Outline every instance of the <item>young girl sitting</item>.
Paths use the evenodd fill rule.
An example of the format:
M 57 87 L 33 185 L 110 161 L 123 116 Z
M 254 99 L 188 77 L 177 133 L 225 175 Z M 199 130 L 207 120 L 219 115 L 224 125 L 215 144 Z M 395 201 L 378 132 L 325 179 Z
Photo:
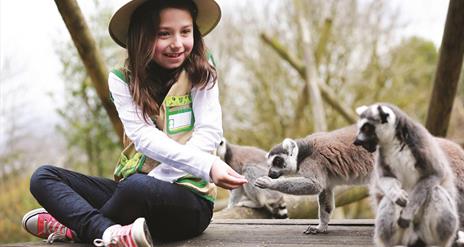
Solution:
M 31 192 L 43 208 L 31 211 L 23 217 L 23 226 L 28 232 L 51 243 L 55 240 L 93 243 L 97 246 L 153 246 L 152 238 L 162 240 L 179 240 L 193 237 L 202 233 L 210 223 L 216 190 L 215 184 L 226 189 L 232 189 L 247 183 L 245 179 L 213 154 L 222 137 L 222 120 L 219 101 L 216 70 L 208 61 L 208 55 L 202 38 L 216 26 L 220 18 L 220 8 L 214 0 L 132 0 L 117 10 L 111 19 L 109 26 L 110 35 L 116 43 L 127 49 L 128 56 L 124 68 L 111 71 L 108 81 L 111 95 L 125 130 L 125 146 L 115 170 L 116 181 L 105 178 L 88 176 L 50 165 L 39 167 L 31 177 L 30 188 Z

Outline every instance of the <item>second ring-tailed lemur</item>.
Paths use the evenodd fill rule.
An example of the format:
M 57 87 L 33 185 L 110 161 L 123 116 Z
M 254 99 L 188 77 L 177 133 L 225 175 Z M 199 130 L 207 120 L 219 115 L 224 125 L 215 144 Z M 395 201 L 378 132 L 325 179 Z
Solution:
M 315 133 L 301 139 L 294 140 L 286 139 L 280 144 L 271 149 L 268 155 L 268 162 L 271 166 L 268 176 L 258 178 L 255 183 L 258 187 L 271 189 L 290 194 L 302 195 L 306 194 L 313 195 L 318 195 L 319 211 L 319 223 L 317 227 L 309 226 L 304 233 L 315 234 L 327 231 L 329 220 L 334 207 L 333 188 L 338 185 L 368 184 L 373 167 L 374 161 L 373 155 L 362 148 L 353 144 L 357 130 L 356 125 L 347 127 L 329 132 Z M 456 177 L 464 177 L 464 151 L 456 144 L 448 140 L 440 138 L 435 138 L 439 144 L 450 158 Z M 459 193 L 458 203 L 461 219 L 461 226 L 464 227 L 464 179 L 456 180 Z M 279 177 L 283 175 L 294 175 L 302 177 Z
M 394 105 L 381 103 L 368 106 L 363 106 L 356 109 L 359 116 L 358 125 L 358 132 L 355 143 L 363 147 L 370 152 L 375 154 L 376 159 L 373 176 L 372 190 L 375 194 L 377 199 L 377 207 L 374 238 L 377 246 L 388 246 L 405 245 L 409 246 L 426 245 L 451 246 L 455 240 L 459 224 L 455 176 L 452 170 L 449 158 L 438 142 L 424 127 L 413 120 Z
M 255 187 L 254 184 L 256 178 L 266 175 L 269 168 L 266 162 L 266 152 L 263 150 L 255 147 L 230 144 L 223 138 L 217 150 L 217 155 L 233 169 L 244 176 L 249 182 L 238 188 L 232 190 L 229 199 L 228 208 L 239 206 L 253 208 L 264 208 L 271 213 L 273 218 L 282 219 L 288 218 L 288 214 L 283 195 L 276 191 L 263 189 Z

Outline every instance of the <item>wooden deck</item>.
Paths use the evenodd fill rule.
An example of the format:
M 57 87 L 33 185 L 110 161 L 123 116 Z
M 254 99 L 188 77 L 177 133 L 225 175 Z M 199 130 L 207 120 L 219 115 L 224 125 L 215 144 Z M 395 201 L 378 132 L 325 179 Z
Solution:
M 224 246 L 237 247 L 252 247 L 295 246 L 342 247 L 355 246 L 359 247 L 366 246 L 373 246 L 372 242 L 373 230 L 373 220 L 332 220 L 327 234 L 311 235 L 303 234 L 303 231 L 307 228 L 308 224 L 317 224 L 317 220 L 265 220 L 261 219 L 251 220 L 230 220 L 218 219 L 213 221 L 206 231 L 201 235 L 195 238 L 184 241 L 165 243 L 155 243 L 156 246 L 175 247 L 173 246 L 218 247 Z M 51 246 L 44 243 L 38 242 L 33 243 L 11 244 L 0 245 L 3 247 L 15 247 L 24 246 L 47 247 Z M 54 246 L 65 247 L 82 247 L 90 245 L 54 243 Z

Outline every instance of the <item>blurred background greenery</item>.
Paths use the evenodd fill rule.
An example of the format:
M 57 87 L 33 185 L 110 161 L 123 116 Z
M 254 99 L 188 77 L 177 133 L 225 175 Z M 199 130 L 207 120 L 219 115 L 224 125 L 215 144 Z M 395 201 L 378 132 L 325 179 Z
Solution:
M 438 48 L 432 41 L 420 37 L 399 35 L 406 25 L 401 18 L 404 14 L 384 0 L 363 1 L 359 0 L 275 0 L 263 1 L 241 0 L 232 7 L 224 3 L 221 25 L 205 39 L 214 57 L 217 65 L 223 114 L 224 136 L 232 143 L 257 146 L 266 150 L 286 137 L 303 137 L 313 132 L 313 121 L 308 92 L 304 89 L 306 82 L 295 67 L 280 55 L 271 44 L 278 44 L 292 59 L 302 66 L 304 48 L 301 33 L 302 28 L 309 30 L 311 35 L 310 50 L 313 56 L 315 70 L 320 80 L 333 91 L 339 104 L 351 110 L 360 105 L 381 101 L 394 103 L 416 119 L 424 123 L 429 103 L 438 56 Z M 71 39 L 52 40 L 61 68 L 60 77 L 64 86 L 62 91 L 50 93 L 47 97 L 61 103 L 54 106 L 59 118 L 49 135 L 37 137 L 36 132 L 46 130 L 30 128 L 34 123 L 27 118 L 28 113 L 21 103 L 22 91 L 26 84 L 11 86 L 10 79 L 23 72 L 17 69 L 12 60 L 2 59 L 1 69 L 2 107 L 2 131 L 0 151 L 0 243 L 26 241 L 35 239 L 22 230 L 20 223 L 23 214 L 29 210 L 39 206 L 29 192 L 29 178 L 35 167 L 48 162 L 88 174 L 110 177 L 120 148 L 118 139 L 84 68 Z M 104 56 L 108 68 L 121 66 L 125 56 L 124 51 L 114 44 L 107 33 L 107 23 L 116 6 L 105 4 L 101 1 L 92 1 L 92 14 L 86 16 L 88 24 Z M 460 143 L 464 142 L 464 133 L 461 127 L 464 120 L 464 91 L 461 85 L 455 102 L 448 137 Z M 368 198 L 336 210 L 334 217 L 343 218 L 373 218 Z M 326 120 L 329 131 L 351 123 L 329 104 L 325 104 Z M 220 200 L 227 197 L 227 191 L 221 191 Z M 304 19 L 305 26 L 301 26 L 300 18 Z

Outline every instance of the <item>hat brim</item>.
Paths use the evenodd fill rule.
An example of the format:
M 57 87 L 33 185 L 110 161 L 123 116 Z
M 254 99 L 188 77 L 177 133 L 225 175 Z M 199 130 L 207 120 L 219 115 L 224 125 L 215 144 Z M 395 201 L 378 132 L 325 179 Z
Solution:
M 116 11 L 113 15 L 110 20 L 109 27 L 109 32 L 111 37 L 116 43 L 126 49 L 127 43 L 127 39 L 129 26 L 132 14 L 140 5 L 149 0 L 131 0 Z M 198 12 L 197 17 L 196 23 L 202 36 L 206 35 L 214 29 L 219 22 L 221 15 L 221 10 L 219 6 L 215 0 L 191 0 L 196 4 Z

